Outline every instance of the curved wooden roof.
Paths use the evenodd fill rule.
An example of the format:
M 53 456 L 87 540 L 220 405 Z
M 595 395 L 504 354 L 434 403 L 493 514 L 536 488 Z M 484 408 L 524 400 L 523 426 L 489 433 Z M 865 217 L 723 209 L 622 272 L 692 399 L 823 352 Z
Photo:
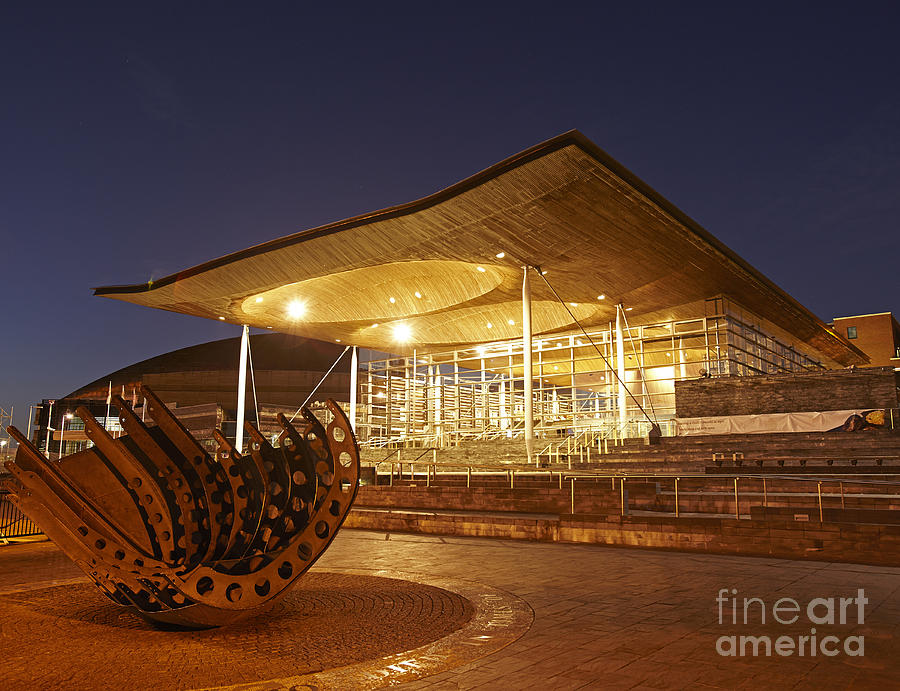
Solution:
M 633 323 L 698 316 L 698 302 L 723 293 L 756 314 L 784 337 L 834 365 L 865 364 L 867 358 L 776 285 L 578 132 L 571 131 L 524 151 L 446 189 L 419 200 L 290 235 L 213 260 L 150 283 L 96 288 L 95 294 L 145 306 L 393 352 L 418 348 L 420 352 L 520 336 L 522 265 L 538 266 L 584 326 L 604 325 L 614 319 L 616 302 L 630 306 Z M 572 319 L 535 274 L 532 280 L 534 334 L 572 330 Z

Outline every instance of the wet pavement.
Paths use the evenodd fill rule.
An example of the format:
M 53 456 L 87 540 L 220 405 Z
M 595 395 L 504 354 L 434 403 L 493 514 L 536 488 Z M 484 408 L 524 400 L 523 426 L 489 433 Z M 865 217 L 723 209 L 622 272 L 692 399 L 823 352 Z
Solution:
M 212 668 L 203 646 L 169 637 L 155 646 L 170 651 L 165 675 L 160 665 L 142 665 L 140 680 L 150 689 L 239 685 L 243 688 L 366 688 L 403 682 L 402 688 L 466 689 L 691 688 L 894 688 L 900 684 L 900 568 L 693 554 L 647 550 L 344 530 L 291 596 L 302 604 L 305 591 L 319 592 L 313 599 L 363 601 L 376 585 L 410 599 L 405 605 L 388 594 L 380 599 L 396 609 L 394 618 L 374 614 L 381 628 L 365 624 L 361 638 L 347 628 L 348 654 L 322 658 L 329 665 L 343 665 L 317 673 L 292 647 L 305 636 L 302 617 L 261 618 L 216 639 L 220 654 Z M 87 623 L 75 614 L 107 607 L 101 596 L 88 592 L 77 569 L 50 544 L 0 546 L 0 602 L 3 640 L 22 635 L 28 617 L 41 618 L 48 631 L 37 639 L 71 641 L 42 656 L 33 642 L 18 658 L 0 657 L 0 680 L 16 666 L 22 675 L 3 688 L 93 688 L 91 664 L 56 657 L 89 627 L 104 627 L 119 651 L 115 659 L 125 673 L 140 660 L 127 654 L 135 629 L 116 625 L 121 616 L 108 613 Z M 251 673 L 240 672 L 240 655 L 250 649 L 262 652 Z M 416 632 L 415 614 L 425 611 L 420 637 L 402 637 Z M 332 586 L 355 594 L 348 598 L 327 594 Z M 66 674 L 43 676 L 45 667 L 65 668 Z M 57 609 L 40 613 L 40 598 Z M 195 676 L 171 675 L 172 668 L 191 671 Z M 209 684 L 201 674 L 215 668 Z M 277 645 L 267 659 L 265 646 Z

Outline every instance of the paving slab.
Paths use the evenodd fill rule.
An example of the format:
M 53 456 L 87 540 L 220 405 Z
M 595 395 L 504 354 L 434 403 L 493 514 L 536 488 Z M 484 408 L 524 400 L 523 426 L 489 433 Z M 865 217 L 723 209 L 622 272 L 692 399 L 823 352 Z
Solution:
M 480 591 L 503 592 L 528 605 L 534 616 L 527 629 L 498 649 L 477 651 L 464 663 L 383 678 L 359 677 L 348 688 L 372 688 L 409 679 L 409 688 L 445 689 L 734 688 L 880 688 L 900 686 L 900 568 L 655 551 L 587 545 L 573 545 L 343 530 L 311 573 L 406 574 L 414 583 L 431 578 L 469 585 L 472 598 Z M 50 545 L 0 548 L 0 594 L 57 583 L 78 582 L 78 572 Z M 808 619 L 805 607 L 816 598 L 856 598 L 860 589 L 865 595 L 861 622 L 854 604 L 845 623 L 817 623 Z M 752 640 L 737 656 L 721 656 L 716 643 L 734 636 L 768 637 L 773 642 L 784 636 L 795 646 L 793 655 L 765 654 L 765 645 L 757 640 L 761 654 L 753 655 Z M 773 619 L 772 608 L 782 598 L 795 599 L 802 609 L 795 623 L 781 624 Z M 751 603 L 746 624 L 742 620 L 742 598 L 757 598 L 766 607 L 766 621 L 761 620 L 762 607 Z M 849 655 L 843 647 L 851 637 L 861 637 L 864 655 Z M 816 637 L 816 655 L 809 654 L 809 639 L 803 657 L 797 653 L 800 637 Z M 174 646 L 173 659 L 190 667 L 190 655 Z M 220 686 L 246 681 L 222 674 Z M 830 635 L 826 650 L 837 654 L 825 655 L 818 644 Z M 252 688 L 291 688 L 272 684 Z M 733 623 L 730 597 L 736 598 Z M 827 613 L 825 603 L 812 612 Z M 0 659 L 0 671 L 11 663 Z M 153 668 L 144 669 L 152 680 Z

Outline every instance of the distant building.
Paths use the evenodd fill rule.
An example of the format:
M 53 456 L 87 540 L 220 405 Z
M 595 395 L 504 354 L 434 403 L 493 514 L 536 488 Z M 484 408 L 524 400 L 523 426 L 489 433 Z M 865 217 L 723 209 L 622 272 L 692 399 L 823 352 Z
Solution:
M 164 401 L 201 443 L 213 448 L 212 430 L 221 429 L 227 437 L 234 438 L 235 428 L 240 338 L 230 338 L 180 349 L 139 362 L 101 377 L 54 402 L 50 427 L 49 444 L 52 457 L 59 454 L 61 437 L 63 455 L 74 453 L 87 445 L 83 422 L 73 413 L 82 404 L 114 435 L 121 430 L 114 406 L 109 419 L 105 421 L 110 383 L 113 395 L 121 395 L 141 416 L 143 404 L 140 387 L 146 384 Z M 275 333 L 250 336 L 253 376 L 247 378 L 246 419 L 256 423 L 256 405 L 259 409 L 261 426 L 264 433 L 278 432 L 276 414 L 283 411 L 289 418 L 310 394 L 345 348 L 339 345 L 301 337 Z M 344 405 L 349 401 L 350 360 L 348 356 L 341 359 L 311 398 L 311 408 L 331 397 Z M 31 440 L 41 450 L 46 451 L 50 400 L 44 400 L 36 412 Z M 254 384 L 257 404 L 254 404 Z
M 900 369 L 900 325 L 891 312 L 835 318 L 833 325 L 838 334 L 846 339 L 864 353 L 869 356 L 872 366 L 888 366 Z

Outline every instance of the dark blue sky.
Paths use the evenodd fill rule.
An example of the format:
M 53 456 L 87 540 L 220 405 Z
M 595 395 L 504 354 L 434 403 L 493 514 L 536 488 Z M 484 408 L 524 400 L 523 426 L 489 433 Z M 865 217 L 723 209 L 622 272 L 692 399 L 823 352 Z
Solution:
M 60 395 L 119 367 L 171 349 L 239 333 L 236 327 L 91 297 L 91 286 L 144 281 L 288 233 L 427 195 L 516 152 L 573 127 L 578 128 L 822 318 L 898 309 L 898 223 L 900 215 L 900 14 L 897 3 L 840 3 L 834 7 L 717 3 L 540 3 L 343 3 L 324 9 L 311 3 L 17 3 L 0 8 L 0 302 L 3 312 L 0 346 L 0 406 L 15 405 L 20 428 L 29 403 Z

